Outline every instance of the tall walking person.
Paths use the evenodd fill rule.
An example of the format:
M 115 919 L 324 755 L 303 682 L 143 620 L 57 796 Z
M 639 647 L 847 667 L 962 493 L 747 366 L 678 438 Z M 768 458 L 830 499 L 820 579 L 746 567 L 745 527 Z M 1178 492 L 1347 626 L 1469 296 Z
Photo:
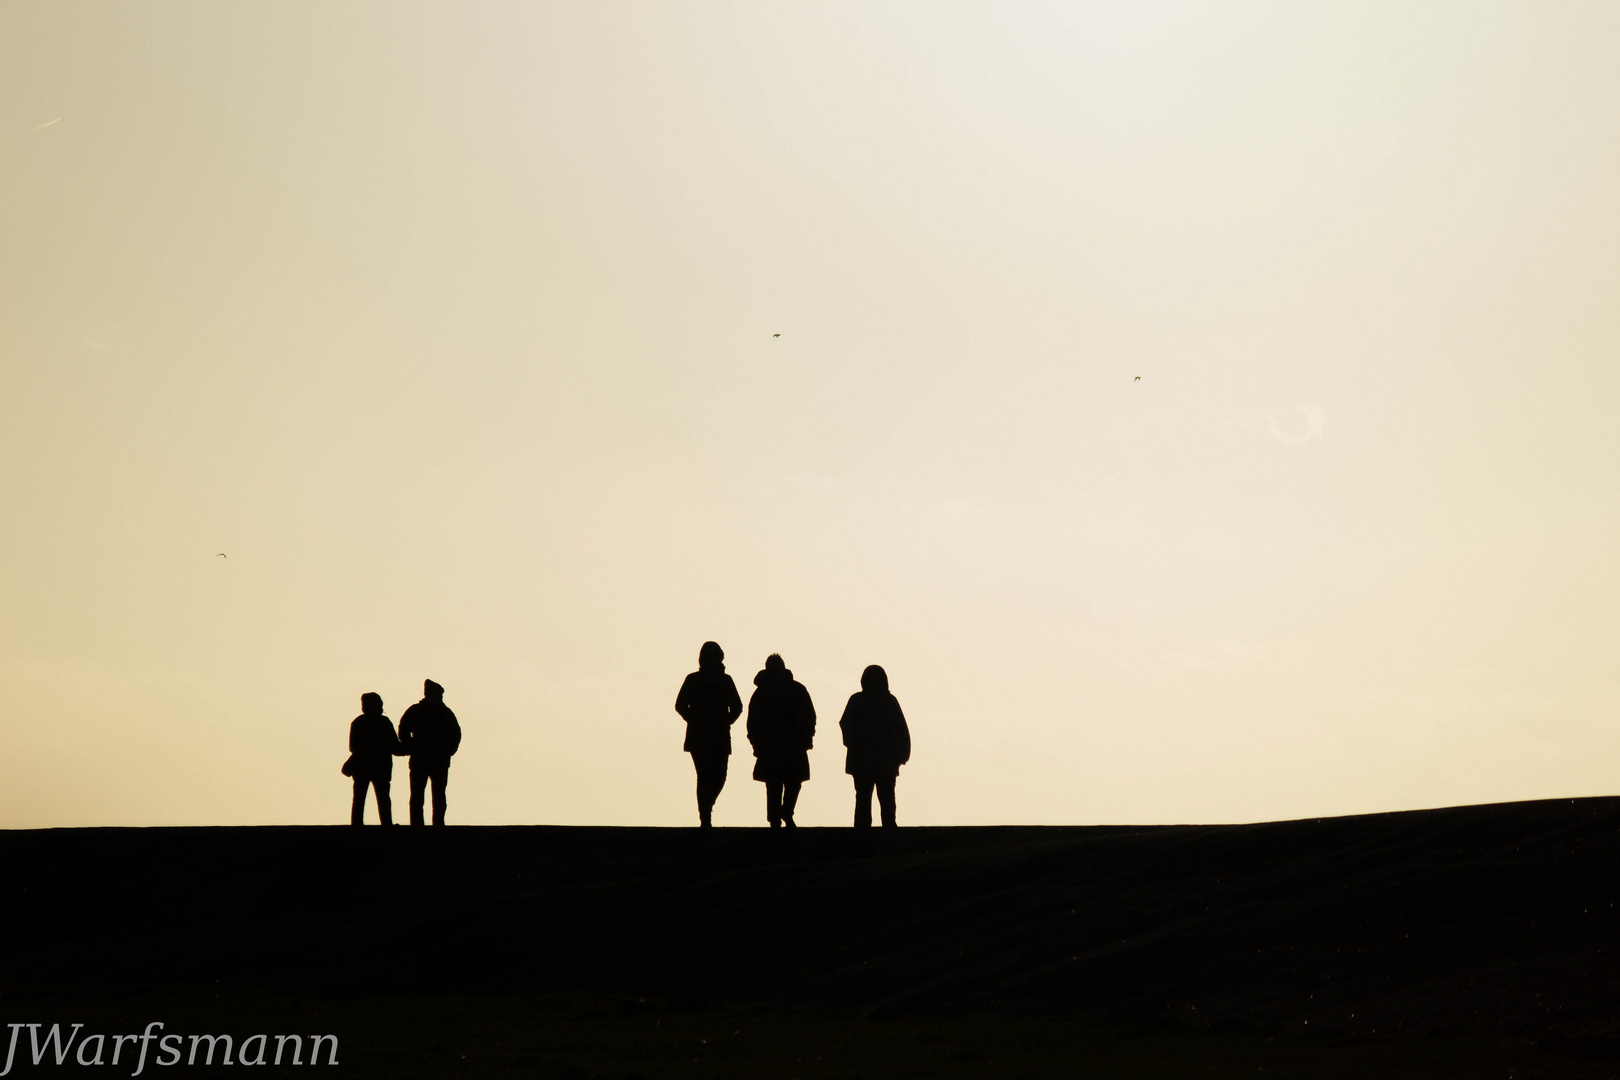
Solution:
M 445 825 L 446 792 L 450 759 L 458 750 L 463 735 L 455 714 L 444 702 L 444 688 L 432 680 L 424 680 L 424 699 L 409 707 L 401 718 L 399 728 L 400 741 L 409 758 L 410 784 L 410 817 L 412 826 L 422 826 L 426 789 L 431 783 L 434 826 Z
M 732 678 L 725 672 L 723 651 L 716 642 L 704 642 L 700 650 L 698 671 L 689 674 L 683 682 L 675 703 L 675 709 L 686 723 L 686 737 L 682 749 L 691 754 L 696 774 L 696 794 L 701 828 L 711 828 L 712 807 L 725 784 L 731 747 L 730 727 L 742 713 L 742 703 Z

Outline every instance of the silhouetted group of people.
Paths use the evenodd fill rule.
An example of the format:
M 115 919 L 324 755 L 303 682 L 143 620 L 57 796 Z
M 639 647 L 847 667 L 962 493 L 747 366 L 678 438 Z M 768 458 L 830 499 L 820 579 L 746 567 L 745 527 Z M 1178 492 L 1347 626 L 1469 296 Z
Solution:
M 813 747 L 816 713 L 808 690 L 794 679 L 780 655 L 772 654 L 754 680 L 755 690 L 749 701 L 746 731 L 756 759 L 752 777 L 766 785 L 766 815 L 771 827 L 795 827 L 793 815 L 802 784 L 810 778 L 808 751 Z M 872 664 L 861 675 L 861 690 L 850 697 L 839 724 L 846 749 L 846 771 L 853 779 L 856 795 L 854 825 L 870 827 L 872 795 L 878 797 L 882 826 L 896 826 L 895 786 L 899 768 L 910 759 L 910 732 L 897 699 L 890 693 L 884 668 Z M 723 650 L 711 640 L 700 647 L 699 670 L 685 677 L 674 707 L 687 724 L 684 750 L 691 754 L 696 773 L 696 794 L 701 827 L 711 827 L 712 809 L 726 781 L 732 745 L 730 730 L 744 710 L 736 686 L 725 670 Z
M 423 826 L 426 792 L 431 785 L 434 826 L 445 825 L 446 797 L 450 760 L 460 747 L 462 732 L 454 712 L 443 702 L 444 688 L 432 680 L 424 681 L 424 699 L 408 707 L 401 718 L 397 734 L 391 720 L 383 713 L 384 701 L 376 692 L 361 696 L 362 713 L 351 722 L 349 744 L 350 754 L 341 771 L 354 779 L 351 825 L 362 826 L 368 788 L 375 791 L 379 821 L 384 827 L 393 824 L 390 791 L 394 756 L 409 757 L 410 789 L 410 824 Z
M 463 736 L 456 715 L 444 702 L 444 687 L 432 680 L 424 680 L 424 697 L 401 716 L 397 733 L 378 693 L 361 695 L 362 713 L 350 723 L 349 756 L 341 771 L 353 779 L 352 826 L 362 826 L 368 791 L 374 791 L 381 825 L 392 825 L 391 785 L 394 757 L 409 757 L 411 825 L 424 825 L 424 804 L 430 787 L 434 826 L 445 825 L 449 763 Z M 808 690 L 795 679 L 780 655 L 772 653 L 756 676 L 747 710 L 746 733 L 756 758 L 752 777 L 766 786 L 766 817 L 772 828 L 795 828 L 794 813 L 803 783 L 810 779 L 809 757 L 816 730 L 816 712 Z M 852 777 L 856 795 L 854 825 L 863 828 L 872 825 L 871 798 L 877 797 L 883 827 L 896 826 L 895 787 L 899 768 L 910 760 L 911 740 L 906 719 L 881 666 L 871 665 L 861 675 L 861 690 L 850 697 L 839 723 L 846 752 L 845 771 Z M 731 727 L 743 714 L 742 702 L 718 644 L 709 640 L 700 649 L 698 670 L 685 677 L 674 706 L 687 725 L 683 749 L 691 755 L 696 770 L 696 794 L 701 827 L 711 828 L 713 807 L 725 784 L 732 747 Z

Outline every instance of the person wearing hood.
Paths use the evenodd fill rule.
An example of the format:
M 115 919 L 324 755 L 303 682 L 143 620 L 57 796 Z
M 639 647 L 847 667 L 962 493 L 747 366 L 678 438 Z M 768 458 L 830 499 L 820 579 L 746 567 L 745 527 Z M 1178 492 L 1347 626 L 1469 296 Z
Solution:
M 872 824 L 871 800 L 875 790 L 880 804 L 882 826 L 895 827 L 895 785 L 899 768 L 910 759 L 911 740 L 907 723 L 898 701 L 889 691 L 886 673 L 882 667 L 873 665 L 866 668 L 861 678 L 862 691 L 851 696 L 839 723 L 846 748 L 846 773 L 852 776 L 856 792 L 855 827 L 868 827 Z
M 753 778 L 766 784 L 767 818 L 771 827 L 795 827 L 793 813 L 802 783 L 810 778 L 807 751 L 812 748 L 815 728 L 815 711 L 808 690 L 795 680 L 779 654 L 771 654 L 754 680 L 756 688 L 748 705 L 747 734 L 756 758 Z
M 369 692 L 361 695 L 362 713 L 352 721 L 349 738 L 350 758 L 343 771 L 353 778 L 352 826 L 362 826 L 368 788 L 374 789 L 380 825 L 392 826 L 390 788 L 394 756 L 403 752 L 392 721 L 383 713 L 383 699 L 377 693 Z
M 409 755 L 410 787 L 410 819 L 413 826 L 424 825 L 423 814 L 426 789 L 431 781 L 434 826 L 445 825 L 446 795 L 450 759 L 459 748 L 462 734 L 456 715 L 443 701 L 444 687 L 430 679 L 424 681 L 424 699 L 405 710 L 399 725 L 399 736 L 404 752 Z
M 732 678 L 725 672 L 721 647 L 711 640 L 700 648 L 699 669 L 686 677 L 678 694 L 674 708 L 686 723 L 686 737 L 682 749 L 691 754 L 696 773 L 696 792 L 701 828 L 711 828 L 712 808 L 725 783 L 731 749 L 730 727 L 742 713 L 741 700 Z

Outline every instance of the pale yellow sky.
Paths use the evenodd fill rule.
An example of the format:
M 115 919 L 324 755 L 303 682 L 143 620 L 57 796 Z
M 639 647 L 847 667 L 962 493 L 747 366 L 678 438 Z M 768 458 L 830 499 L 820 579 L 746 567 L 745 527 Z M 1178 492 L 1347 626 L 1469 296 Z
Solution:
M 766 653 L 779 650 L 814 695 L 822 720 L 799 822 L 845 824 L 852 801 L 835 723 L 865 664 L 883 663 L 911 721 L 917 751 L 899 781 L 902 824 L 1234 821 L 1612 792 L 1620 765 L 1620 567 L 1613 554 L 1620 523 L 1620 7 L 1609 4 L 918 4 L 12 3 L 0 5 L 0 578 L 0 826 L 342 822 L 346 731 L 363 691 L 379 691 L 395 719 L 434 677 L 467 730 L 448 792 L 453 823 L 691 824 L 692 777 L 672 699 L 705 638 L 720 640 L 744 696 Z M 741 735 L 717 823 L 764 824 Z

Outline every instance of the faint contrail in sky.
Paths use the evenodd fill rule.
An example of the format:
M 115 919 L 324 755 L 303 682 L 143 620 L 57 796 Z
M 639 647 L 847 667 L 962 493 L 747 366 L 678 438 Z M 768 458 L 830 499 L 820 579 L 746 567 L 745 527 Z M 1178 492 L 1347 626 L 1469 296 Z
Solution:
M 59 117 L 40 125 L 32 130 L 36 132 L 59 122 L 63 117 Z

